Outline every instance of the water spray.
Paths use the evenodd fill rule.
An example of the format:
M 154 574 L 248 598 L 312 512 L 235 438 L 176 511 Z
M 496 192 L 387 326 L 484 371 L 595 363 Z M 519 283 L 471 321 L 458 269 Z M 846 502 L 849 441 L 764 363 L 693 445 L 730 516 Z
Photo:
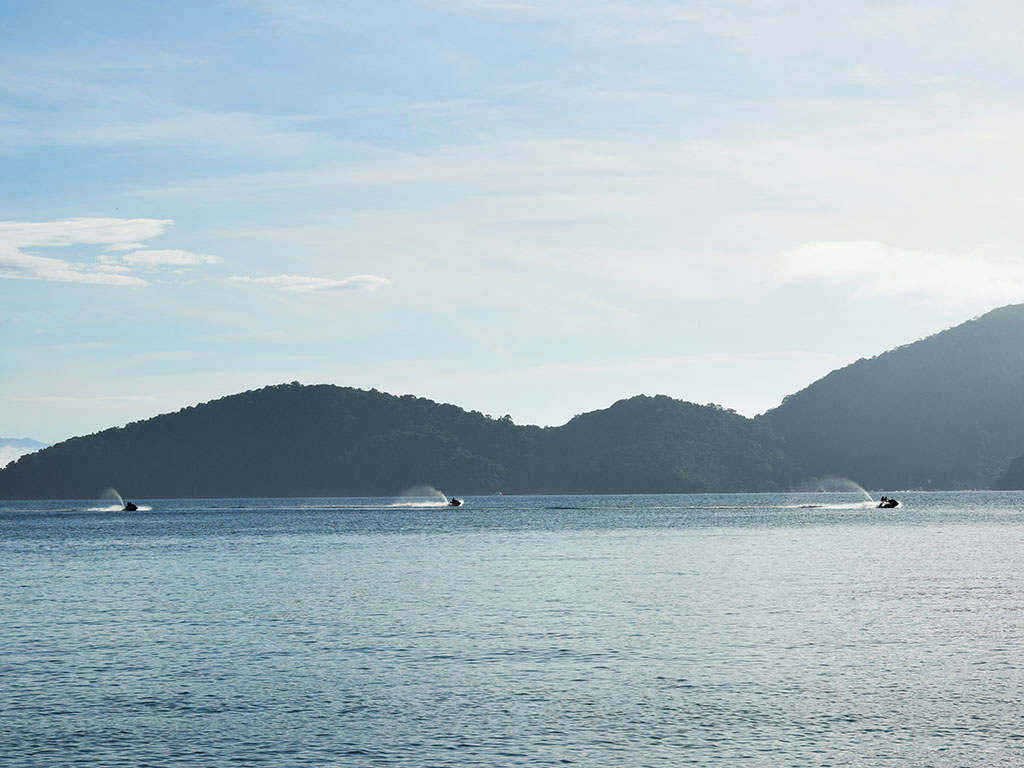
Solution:
M 803 492 L 831 492 L 858 493 L 864 496 L 866 501 L 875 501 L 870 493 L 857 483 L 847 478 L 831 475 L 811 480 L 802 484 L 797 490 Z

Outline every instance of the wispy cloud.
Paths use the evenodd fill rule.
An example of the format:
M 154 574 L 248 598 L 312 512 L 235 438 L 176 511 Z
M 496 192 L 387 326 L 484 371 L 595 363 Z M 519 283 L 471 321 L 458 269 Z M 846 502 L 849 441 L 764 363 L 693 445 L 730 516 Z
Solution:
M 174 223 L 170 220 L 153 219 L 85 218 L 73 218 L 64 220 L 41 222 L 0 221 L 0 245 L 18 248 L 31 247 L 55 247 L 79 244 L 101 244 L 116 248 L 120 244 L 134 243 L 161 235 Z
M 140 286 L 147 285 L 146 280 L 121 273 L 120 268 L 101 264 L 91 265 L 80 265 L 66 260 L 44 257 L 23 253 L 15 249 L 6 249 L 0 244 L 0 279 L 19 279 L 52 282 L 130 286 Z
M 121 256 L 119 260 L 126 264 L 150 266 L 193 266 L 219 262 L 218 258 L 214 256 L 195 253 L 183 250 L 138 250 Z
M 979 302 L 988 305 L 1024 299 L 1024 261 L 1019 256 L 994 249 L 980 249 L 968 254 L 953 254 L 901 248 L 880 242 L 864 241 L 806 243 L 785 253 L 779 260 L 779 279 L 785 283 L 830 283 L 848 286 L 852 298 L 909 298 L 932 304 L 968 304 Z
M 128 286 L 143 286 L 149 284 L 144 279 L 130 274 L 133 267 L 192 266 L 215 262 L 217 258 L 181 250 L 138 250 L 139 242 L 163 234 L 173 221 L 155 219 L 77 218 L 47 222 L 0 221 L 0 279 L 15 279 L 70 283 Z M 40 255 L 27 250 L 41 248 L 64 248 L 82 246 L 104 246 L 106 251 L 132 251 L 120 256 L 101 254 L 89 260 L 79 261 Z
M 1 469 L 11 462 L 17 459 L 24 454 L 29 452 L 10 445 L 0 445 L 0 469 Z
M 306 293 L 317 293 L 341 291 L 368 291 L 375 290 L 392 282 L 386 278 L 373 275 L 357 275 L 341 280 L 295 275 L 280 275 L 266 277 L 232 276 L 227 280 L 240 283 L 246 283 L 267 286 L 293 292 Z
M 37 142 L 76 145 L 129 145 L 182 147 L 187 146 L 200 147 L 219 152 L 295 155 L 307 152 L 324 140 L 313 132 L 295 128 L 286 120 L 248 114 L 205 112 L 182 108 L 178 111 L 146 119 L 128 116 L 115 123 L 106 115 L 85 115 L 78 126 L 53 127 L 45 136 L 23 136 L 20 140 L 24 143 Z

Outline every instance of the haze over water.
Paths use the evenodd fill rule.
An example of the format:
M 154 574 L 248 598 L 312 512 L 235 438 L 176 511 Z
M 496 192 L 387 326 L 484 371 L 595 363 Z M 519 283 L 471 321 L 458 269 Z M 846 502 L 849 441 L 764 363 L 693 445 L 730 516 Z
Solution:
M 898 493 L 903 509 L 879 510 L 850 494 L 470 498 L 460 510 L 401 499 L 146 501 L 152 512 L 107 511 L 94 502 L 0 502 L 1 766 L 504 766 L 508 765 L 1011 766 L 1024 761 L 1024 677 L 1018 653 L 1024 642 L 1020 553 L 1024 549 L 1024 493 Z

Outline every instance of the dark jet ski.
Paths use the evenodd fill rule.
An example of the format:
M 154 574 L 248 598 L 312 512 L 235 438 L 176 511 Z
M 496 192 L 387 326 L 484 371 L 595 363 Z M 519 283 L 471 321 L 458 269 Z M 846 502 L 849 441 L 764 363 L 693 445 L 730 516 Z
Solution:
M 124 505 L 123 511 L 127 511 L 132 512 L 138 510 L 138 506 L 132 502 L 128 500 Z
M 899 504 L 898 500 L 884 496 L 882 496 L 879 503 L 878 502 L 877 508 L 887 509 L 896 508 Z
M 453 497 L 448 503 L 449 506 L 456 507 L 463 505 L 463 501 L 457 498 Z

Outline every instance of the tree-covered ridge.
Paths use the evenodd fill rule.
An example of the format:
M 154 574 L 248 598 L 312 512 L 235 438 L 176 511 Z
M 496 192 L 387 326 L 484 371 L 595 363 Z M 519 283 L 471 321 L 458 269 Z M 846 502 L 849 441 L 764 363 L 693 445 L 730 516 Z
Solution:
M 1024 490 L 1024 454 L 1010 461 L 1009 463 L 997 477 L 992 487 L 999 490 Z
M 370 494 L 395 492 L 399 462 L 410 475 L 453 481 L 471 467 L 477 475 L 495 471 L 462 445 L 451 445 L 462 434 L 469 444 L 483 440 L 489 428 L 501 429 L 504 423 L 411 396 L 400 397 L 348 388 L 289 384 L 242 393 L 61 443 L 34 457 L 25 457 L 0 478 L 0 494 L 19 495 L 89 496 L 107 487 L 134 488 L 148 496 L 314 496 L 358 492 Z
M 426 483 L 453 493 L 608 492 L 727 490 L 776 487 L 788 481 L 791 468 L 773 438 L 751 420 L 714 406 L 699 406 L 662 397 L 639 397 L 578 417 L 560 429 L 515 425 L 508 416 L 498 419 L 421 398 L 326 385 L 306 386 L 292 383 L 247 392 L 65 442 L 23 459 L 0 473 L 0 496 L 8 498 L 90 498 L 113 486 L 139 497 L 390 495 Z
M 640 396 L 617 402 L 611 408 L 580 415 L 551 434 L 547 450 L 553 451 L 551 465 L 559 474 L 547 481 L 560 492 L 597 493 L 636 492 L 721 492 L 786 488 L 797 472 L 775 436 L 751 420 L 715 405 L 698 405 L 661 396 Z
M 1009 460 L 1024 451 L 1024 304 L 1001 308 L 949 330 L 833 372 L 792 396 L 760 419 L 783 439 L 787 450 L 809 474 L 839 473 L 878 488 L 989 488 Z
M 391 495 L 411 486 L 429 484 L 453 494 L 747 491 L 785 489 L 815 476 L 838 475 L 875 489 L 1020 487 L 1024 479 L 1024 449 L 1024 305 L 1004 307 L 955 328 L 830 373 L 755 420 L 714 405 L 697 405 L 661 396 L 637 396 L 577 417 L 559 428 L 525 426 L 421 398 L 327 385 L 283 384 L 228 397 L 62 443 L 22 457 L 0 472 L 0 498 L 94 498 L 109 486 L 138 497 Z

